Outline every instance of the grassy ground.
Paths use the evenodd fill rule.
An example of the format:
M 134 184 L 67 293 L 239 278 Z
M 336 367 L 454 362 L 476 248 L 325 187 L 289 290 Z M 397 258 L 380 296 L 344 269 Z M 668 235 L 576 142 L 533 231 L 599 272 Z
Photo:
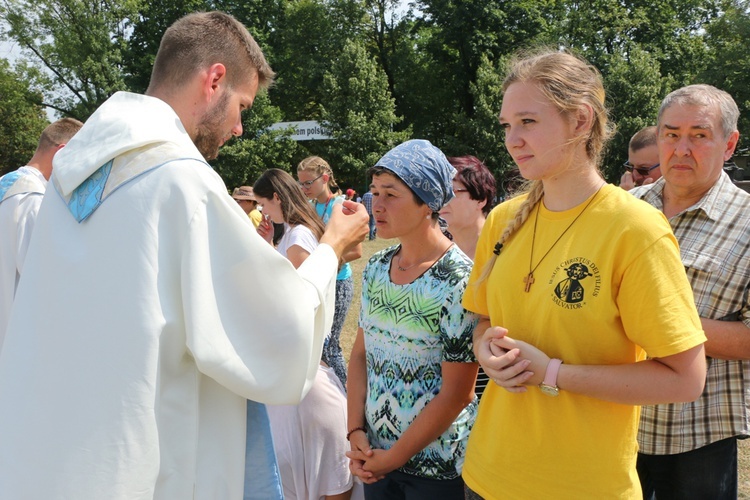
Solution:
M 738 498 L 746 499 L 750 499 L 750 439 L 739 441 L 738 452 L 739 489 Z
M 354 296 L 341 337 L 341 342 L 344 355 L 348 361 L 356 333 L 360 302 L 361 286 L 361 273 L 370 256 L 382 249 L 397 244 L 397 240 L 374 239 L 376 240 L 363 242 L 363 257 L 352 263 L 354 282 Z M 750 500 L 750 439 L 740 441 L 738 449 L 739 473 L 739 493 L 738 498 Z

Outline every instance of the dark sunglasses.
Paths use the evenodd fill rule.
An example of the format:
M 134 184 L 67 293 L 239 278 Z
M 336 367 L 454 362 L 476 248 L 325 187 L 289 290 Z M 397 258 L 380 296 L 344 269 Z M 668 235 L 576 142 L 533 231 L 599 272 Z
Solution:
M 658 163 L 650 167 L 637 167 L 632 164 L 627 160 L 623 165 L 628 172 L 632 172 L 635 171 L 642 176 L 648 176 L 651 171 L 659 167 L 661 165 Z

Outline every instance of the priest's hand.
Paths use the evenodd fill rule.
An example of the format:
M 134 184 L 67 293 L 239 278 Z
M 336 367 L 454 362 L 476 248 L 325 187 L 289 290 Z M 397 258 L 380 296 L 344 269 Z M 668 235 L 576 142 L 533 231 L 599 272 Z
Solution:
M 362 242 L 369 233 L 369 216 L 363 205 L 352 201 L 347 200 L 342 203 L 340 211 L 336 209 L 332 210 L 331 217 L 326 227 L 325 233 L 319 241 L 331 246 L 339 259 Z

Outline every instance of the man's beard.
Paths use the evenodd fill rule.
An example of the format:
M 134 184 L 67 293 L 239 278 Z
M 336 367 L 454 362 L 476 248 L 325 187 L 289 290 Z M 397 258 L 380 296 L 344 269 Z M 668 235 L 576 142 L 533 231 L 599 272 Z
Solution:
M 196 147 L 206 160 L 215 159 L 218 155 L 219 150 L 224 135 L 221 129 L 228 113 L 229 92 L 223 92 L 218 102 L 204 113 L 197 125 L 197 131 L 195 139 L 193 141 Z

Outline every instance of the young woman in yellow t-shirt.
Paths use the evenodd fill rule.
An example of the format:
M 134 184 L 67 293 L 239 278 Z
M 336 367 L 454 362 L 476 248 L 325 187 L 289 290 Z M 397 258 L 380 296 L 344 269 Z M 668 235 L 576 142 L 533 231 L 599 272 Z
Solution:
M 567 52 L 545 51 L 515 60 L 503 84 L 504 96 L 499 119 L 505 133 L 505 144 L 523 176 L 531 182 L 527 193 L 499 205 L 488 217 L 478 243 L 472 275 L 463 300 L 464 307 L 483 316 L 474 334 L 474 349 L 481 366 L 493 381 L 485 391 L 468 445 L 463 474 L 471 498 L 641 498 L 635 466 L 638 405 L 692 400 L 700 396 L 705 376 L 704 338 L 670 225 L 656 210 L 604 181 L 598 167 L 602 150 L 611 133 L 607 120 L 604 89 L 597 69 Z

